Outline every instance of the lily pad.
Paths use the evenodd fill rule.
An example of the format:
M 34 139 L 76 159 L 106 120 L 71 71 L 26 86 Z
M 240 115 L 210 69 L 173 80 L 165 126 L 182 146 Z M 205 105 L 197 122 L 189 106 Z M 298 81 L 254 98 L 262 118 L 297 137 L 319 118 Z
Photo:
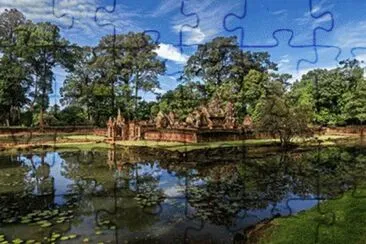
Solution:
M 75 234 L 71 234 L 67 237 L 69 237 L 69 239 L 74 239 L 78 236 Z
M 17 244 L 23 243 L 24 241 L 19 238 L 15 239 L 12 241 L 12 243 Z
M 45 228 L 52 226 L 52 223 L 48 222 L 46 222 L 42 224 L 41 223 L 40 227 Z
M 63 236 L 59 239 L 62 241 L 65 241 L 69 239 L 69 237 L 67 236 Z

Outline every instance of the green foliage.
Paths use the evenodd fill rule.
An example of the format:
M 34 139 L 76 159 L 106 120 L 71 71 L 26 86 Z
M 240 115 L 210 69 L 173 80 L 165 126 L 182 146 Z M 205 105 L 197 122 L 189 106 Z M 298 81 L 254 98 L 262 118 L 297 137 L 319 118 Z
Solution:
M 345 94 L 344 98 L 345 102 L 344 111 L 348 118 L 357 118 L 363 124 L 366 120 L 366 79 L 361 79 L 363 80 L 359 81 L 355 88 L 354 92 Z
M 304 106 L 313 111 L 312 116 L 315 123 L 326 125 L 342 125 L 348 122 L 353 123 L 362 123 L 365 119 L 364 112 L 366 108 L 364 100 L 365 80 L 363 76 L 364 71 L 357 60 L 347 60 L 340 62 L 341 67 L 332 70 L 318 69 L 310 71 L 302 77 L 300 81 L 296 81 L 292 86 L 291 95 L 294 103 Z
M 199 80 L 204 82 L 205 93 L 209 98 L 215 93 L 216 89 L 227 82 L 231 82 L 238 85 L 238 89 L 240 90 L 243 84 L 243 80 L 250 70 L 256 70 L 260 72 L 266 72 L 270 69 L 277 69 L 276 65 L 269 60 L 269 54 L 260 52 L 256 53 L 246 52 L 242 51 L 237 44 L 236 37 L 218 37 L 207 43 L 199 45 L 197 50 L 189 59 L 184 69 L 184 74 L 182 78 L 186 80 Z
M 124 100 L 119 99 L 120 103 L 117 107 L 127 107 L 125 116 L 132 118 L 133 116 L 132 110 L 136 111 L 138 107 L 138 102 L 140 99 L 138 96 L 138 90 L 149 91 L 153 91 L 157 88 L 159 88 L 158 75 L 162 75 L 165 71 L 165 63 L 159 60 L 155 51 L 159 46 L 153 42 L 151 37 L 144 33 L 133 33 L 131 32 L 127 34 L 109 35 L 103 37 L 94 52 L 96 57 L 94 63 L 90 66 L 97 71 L 96 79 L 105 84 L 109 85 L 111 89 L 110 94 L 112 112 L 116 112 L 116 98 L 119 95 L 125 98 Z M 134 108 L 129 108 L 131 99 L 134 103 Z
M 75 106 L 69 106 L 65 108 L 58 113 L 55 113 L 54 116 L 58 119 L 59 123 L 59 124 L 66 125 L 84 125 L 88 124 L 87 116 L 85 112 L 82 108 Z
M 32 78 L 23 60 L 19 58 L 16 54 L 17 49 L 14 47 L 17 39 L 17 28 L 26 22 L 23 14 L 15 9 L 7 10 L 0 14 L 0 52 L 1 56 L 0 63 L 0 111 L 3 111 L 0 115 L 0 124 L 10 125 L 19 124 L 20 120 L 20 109 L 28 102 L 27 93 L 30 87 Z
M 119 107 L 124 117 L 131 119 L 145 119 L 150 117 L 150 110 L 151 104 L 141 101 L 138 95 L 139 90 L 152 92 L 159 88 L 158 75 L 165 73 L 165 63 L 159 60 L 155 51 L 158 46 L 153 41 L 151 37 L 143 33 L 131 33 L 126 34 L 120 34 L 115 36 L 109 35 L 103 37 L 95 49 L 85 47 L 79 55 L 80 57 L 73 72 L 67 76 L 64 86 L 61 91 L 63 96 L 62 103 L 68 104 L 82 107 L 88 115 L 88 118 L 98 125 L 103 127 L 110 116 L 115 116 Z
M 173 90 L 167 92 L 160 98 L 158 100 L 159 103 L 153 106 L 152 110 L 152 114 L 155 115 L 160 111 L 167 113 L 170 111 L 174 112 L 180 120 L 184 120 L 187 116 L 190 113 L 199 106 L 202 102 L 204 98 L 202 93 L 199 88 L 200 88 L 200 83 L 188 82 L 180 85 Z
M 292 104 L 286 91 L 284 84 L 278 81 L 274 81 L 267 85 L 265 94 L 260 98 L 256 106 L 253 118 L 255 126 L 257 131 L 267 133 L 275 137 L 279 137 L 282 146 L 288 146 L 293 138 L 297 136 L 301 137 L 309 135 L 310 133 L 308 126 L 310 116 L 308 114 L 309 110 L 305 107 Z
M 140 101 L 136 112 L 135 118 L 138 120 L 148 120 L 153 118 L 152 113 L 152 107 L 157 105 L 156 104 L 158 103 L 154 102 Z
M 352 59 L 341 61 L 339 67 L 331 70 L 323 69 L 312 70 L 290 85 L 288 81 L 292 76 L 286 74 L 272 73 L 277 70 L 277 65 L 270 60 L 270 55 L 266 52 L 247 52 L 240 49 L 235 37 L 217 37 L 207 43 L 199 45 L 196 51 L 188 60 L 180 80 L 185 81 L 173 90 L 157 96 L 157 103 L 143 101 L 139 95 L 140 91 L 156 93 L 159 86 L 158 76 L 165 73 L 165 63 L 159 59 L 156 52 L 158 45 L 150 36 L 144 33 L 131 33 L 103 36 L 96 47 L 77 47 L 61 36 L 59 28 L 51 23 L 43 22 L 34 23 L 26 19 L 21 12 L 11 9 L 0 13 L 0 108 L 0 125 L 43 125 L 45 119 L 47 124 L 82 123 L 92 123 L 99 126 L 105 126 L 105 122 L 120 109 L 126 119 L 152 119 L 160 110 L 164 112 L 173 111 L 181 121 L 197 107 L 217 97 L 224 104 L 229 101 L 234 104 L 238 123 L 247 115 L 269 119 L 260 110 L 275 109 L 274 116 L 286 117 L 300 109 L 307 117 L 305 121 L 325 125 L 339 125 L 355 123 L 364 123 L 366 119 L 366 89 L 364 71 L 359 61 Z M 61 90 L 63 110 L 53 114 L 49 112 L 49 94 L 53 92 L 54 67 L 60 67 L 69 72 Z

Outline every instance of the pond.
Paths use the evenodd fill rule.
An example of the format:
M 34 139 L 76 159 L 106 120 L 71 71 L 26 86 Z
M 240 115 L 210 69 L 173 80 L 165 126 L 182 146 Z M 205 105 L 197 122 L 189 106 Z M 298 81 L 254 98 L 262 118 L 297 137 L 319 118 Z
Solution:
M 202 151 L 188 158 L 172 157 L 128 149 L 120 149 L 81 151 L 53 151 L 37 153 L 0 154 L 0 242 L 5 240 L 19 242 L 28 240 L 28 243 L 65 241 L 69 243 L 198 243 L 204 240 L 211 243 L 231 243 L 235 240 L 243 238 L 243 231 L 266 219 L 291 215 L 310 208 L 324 200 L 337 198 L 345 191 L 355 188 L 365 180 L 366 150 L 361 148 L 338 148 L 334 147 L 303 152 L 285 152 L 266 156 L 254 157 L 228 149 L 222 150 L 217 153 L 206 154 L 206 160 L 201 163 Z

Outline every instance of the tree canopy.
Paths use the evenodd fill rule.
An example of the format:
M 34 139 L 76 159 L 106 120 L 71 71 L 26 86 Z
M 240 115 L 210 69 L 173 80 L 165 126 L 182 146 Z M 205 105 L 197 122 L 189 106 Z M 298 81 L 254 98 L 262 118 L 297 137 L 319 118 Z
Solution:
M 156 101 L 144 101 L 139 95 L 142 91 L 155 93 L 160 88 L 159 76 L 164 75 L 166 70 L 165 61 L 159 58 L 156 51 L 160 46 L 148 34 L 136 32 L 122 33 L 103 36 L 96 46 L 80 46 L 71 43 L 62 36 L 58 27 L 48 22 L 32 22 L 16 9 L 4 10 L 0 15 L 0 111 L 0 125 L 32 125 L 91 124 L 104 127 L 106 122 L 119 108 L 126 119 L 152 119 L 159 111 L 166 112 L 173 111 L 179 120 L 183 120 L 198 107 L 217 98 L 224 103 L 231 102 L 235 107 L 237 121 L 241 122 L 246 115 L 252 116 L 258 124 L 258 128 L 266 128 L 267 133 L 278 134 L 283 133 L 283 126 L 290 127 L 296 124 L 293 131 L 285 131 L 293 136 L 303 131 L 303 122 L 324 125 L 364 124 L 366 120 L 366 81 L 364 77 L 364 69 L 360 61 L 353 59 L 344 60 L 334 69 L 312 69 L 295 82 L 290 82 L 291 75 L 278 72 L 276 63 L 272 62 L 268 52 L 250 52 L 240 48 L 235 37 L 218 37 L 198 46 L 183 68 L 179 86 L 162 94 L 158 94 Z M 64 70 L 68 74 L 60 90 L 61 98 L 61 106 L 50 106 L 50 94 L 54 93 L 53 88 L 56 67 Z M 287 135 L 283 135 L 284 141 L 288 141 Z

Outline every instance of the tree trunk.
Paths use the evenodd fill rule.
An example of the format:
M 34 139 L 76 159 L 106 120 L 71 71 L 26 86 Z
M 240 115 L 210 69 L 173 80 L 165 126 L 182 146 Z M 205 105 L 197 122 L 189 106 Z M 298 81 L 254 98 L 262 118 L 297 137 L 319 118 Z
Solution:
M 135 116 L 136 116 L 138 105 L 138 87 L 136 82 L 135 93 Z
M 116 113 L 115 112 L 115 86 L 114 88 L 115 83 L 114 79 L 112 79 L 111 86 L 111 96 L 112 102 L 111 100 L 112 114 Z
M 44 113 L 43 109 L 44 111 L 43 106 L 42 104 L 40 112 L 40 116 L 39 125 L 41 130 L 43 131 L 44 125 Z
M 134 119 L 136 119 L 136 117 L 138 106 L 138 96 L 139 80 L 139 73 L 136 74 L 135 90 L 135 98 L 134 113 Z

